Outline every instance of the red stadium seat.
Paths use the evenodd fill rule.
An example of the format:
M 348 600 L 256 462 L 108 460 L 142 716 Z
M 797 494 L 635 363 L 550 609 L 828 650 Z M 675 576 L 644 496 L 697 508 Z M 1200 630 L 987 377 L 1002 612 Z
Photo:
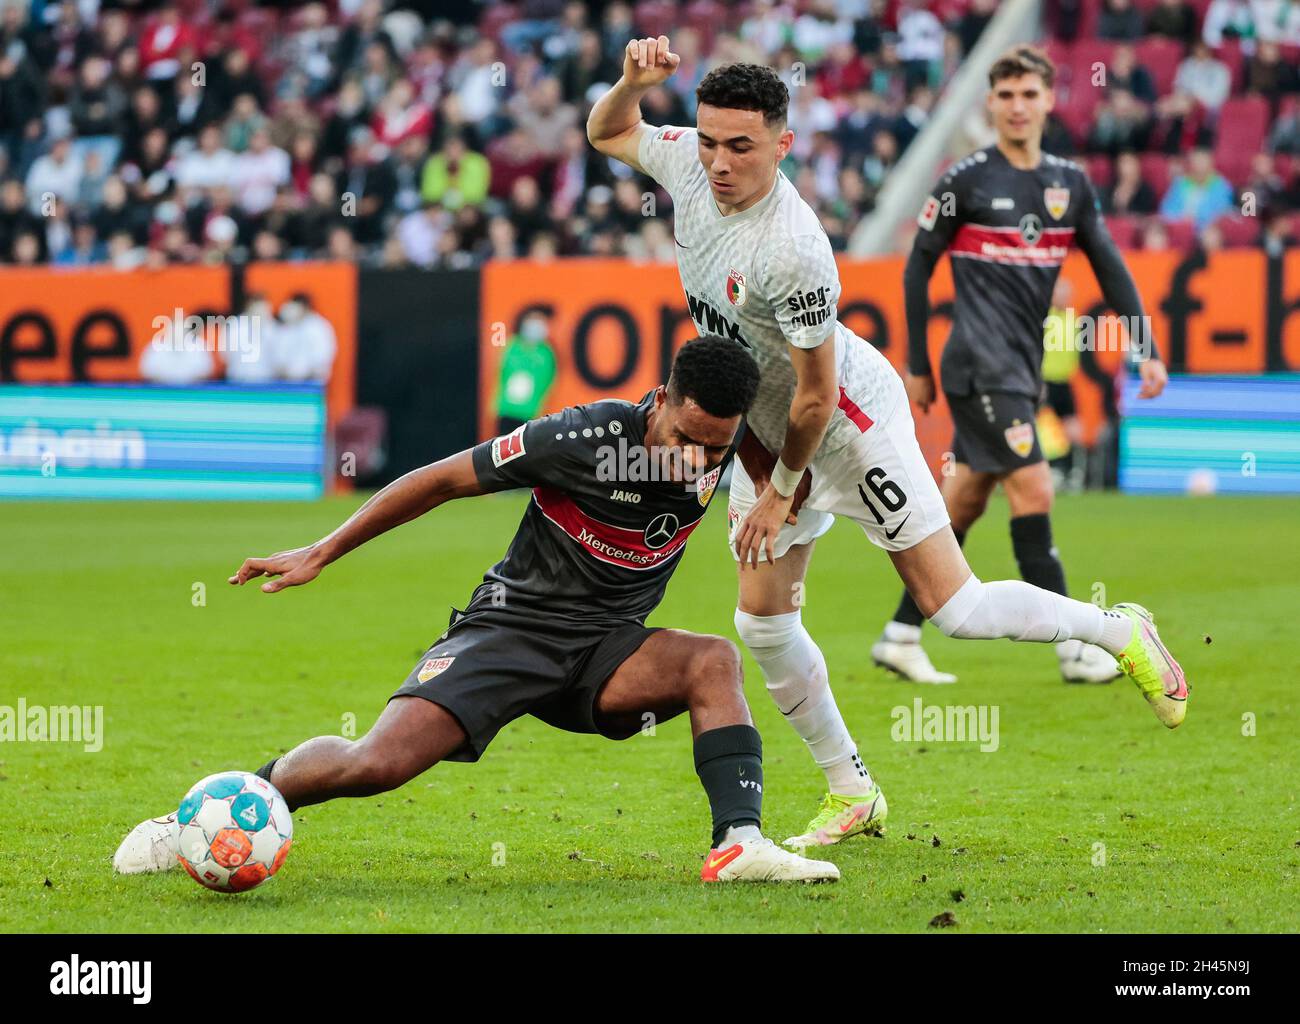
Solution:
M 1252 157 L 1263 150 L 1269 127 L 1269 108 L 1267 100 L 1259 95 L 1229 98 L 1221 109 L 1218 121 L 1218 135 L 1214 151 L 1216 167 L 1238 188 L 1248 177 Z
M 1122 249 L 1130 249 L 1137 248 L 1139 240 L 1142 221 L 1139 217 L 1128 215 L 1107 215 L 1104 220 L 1117 246 Z
M 1082 41 L 1093 39 L 1096 34 L 1099 16 L 1101 11 L 1102 0 L 1082 0 L 1077 39 Z
M 1215 223 L 1222 235 L 1224 245 L 1230 247 L 1248 247 L 1256 244 L 1260 233 L 1260 222 L 1258 217 L 1241 217 L 1236 215 L 1220 217 Z
M 1144 153 L 1139 156 L 1142 177 L 1151 187 L 1158 199 L 1162 199 L 1168 190 L 1172 175 L 1170 167 L 1170 158 L 1164 154 L 1156 153 Z
M 1147 68 L 1151 75 L 1158 95 L 1162 96 L 1171 92 L 1178 65 L 1184 56 L 1183 46 L 1175 40 L 1157 36 L 1150 36 L 1137 44 L 1135 49 L 1138 62 Z
M 1072 85 L 1075 90 L 1086 89 L 1099 93 L 1099 88 L 1093 84 L 1093 78 L 1099 64 L 1103 68 L 1109 68 L 1117 43 L 1111 41 L 1080 37 L 1074 44 L 1071 50 Z
M 1300 160 L 1290 155 L 1284 154 L 1278 154 L 1273 157 L 1275 170 L 1284 183 L 1289 186 L 1300 169 Z
M 1173 220 L 1161 218 L 1167 234 L 1170 248 L 1177 250 L 1189 250 L 1195 245 L 1197 233 L 1194 223 L 1190 220 Z
M 1084 163 L 1091 181 L 1097 189 L 1104 189 L 1109 187 L 1114 177 L 1114 167 L 1112 159 L 1105 155 L 1093 155 L 1085 158 Z
M 657 36 L 661 34 L 669 34 L 671 28 L 679 24 L 677 5 L 669 0 L 643 0 L 635 6 L 633 21 L 638 36 Z
M 726 29 L 728 13 L 727 8 L 716 0 L 694 0 L 684 9 L 680 23 L 684 26 L 691 27 L 699 33 L 702 52 L 708 53 L 713 47 L 715 37 L 718 32 Z

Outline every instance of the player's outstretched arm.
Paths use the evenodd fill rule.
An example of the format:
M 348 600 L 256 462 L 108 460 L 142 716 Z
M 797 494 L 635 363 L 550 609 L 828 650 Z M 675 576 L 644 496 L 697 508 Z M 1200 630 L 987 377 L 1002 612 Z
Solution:
M 642 134 L 649 129 L 641 118 L 640 99 L 650 90 L 668 79 L 676 71 L 681 58 L 671 51 L 668 37 L 632 39 L 626 47 L 622 78 L 594 104 L 587 122 L 587 137 L 596 150 L 643 172 L 638 156 Z
M 467 450 L 406 474 L 372 496 L 345 522 L 326 537 L 306 547 L 277 553 L 267 557 L 246 559 L 228 583 L 238 586 L 260 576 L 274 577 L 261 585 L 266 594 L 305 584 L 316 578 L 324 567 L 372 538 L 414 519 L 450 500 L 484 493 L 473 466 L 471 451 Z

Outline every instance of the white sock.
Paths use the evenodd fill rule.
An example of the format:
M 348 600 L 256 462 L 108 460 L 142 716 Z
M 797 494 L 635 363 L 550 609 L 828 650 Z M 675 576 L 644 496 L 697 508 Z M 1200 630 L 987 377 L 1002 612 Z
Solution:
M 739 826 L 730 826 L 723 840 L 723 845 L 727 846 L 739 842 L 752 842 L 762 839 L 762 833 L 757 825 L 748 824 Z
M 800 611 L 772 616 L 756 616 L 737 610 L 734 622 L 738 633 L 762 670 L 768 691 L 783 715 L 807 745 L 815 761 L 825 774 L 830 792 L 846 795 L 859 795 L 869 791 L 872 784 L 870 777 L 858 756 L 856 746 L 845 725 L 828 684 L 826 664 L 822 653 L 802 625 Z
M 1033 586 L 1022 581 L 997 581 L 984 584 L 973 574 L 929 620 L 947 636 L 985 639 L 1004 638 L 1020 641 L 1052 643 L 1076 639 L 1099 646 L 1116 656 L 1130 640 L 1133 625 L 1125 616 Z
M 898 643 L 919 643 L 921 639 L 921 627 L 896 621 L 891 621 L 885 624 L 883 638 L 887 641 Z

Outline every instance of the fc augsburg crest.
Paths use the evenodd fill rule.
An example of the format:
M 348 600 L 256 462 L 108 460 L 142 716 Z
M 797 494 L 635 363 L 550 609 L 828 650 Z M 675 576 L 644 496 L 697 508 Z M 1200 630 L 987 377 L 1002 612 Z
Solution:
M 1044 189 L 1044 201 L 1048 212 L 1054 220 L 1061 220 L 1069 206 L 1070 192 L 1069 188 L 1050 187 Z
M 743 306 L 747 292 L 744 275 L 732 268 L 729 272 L 726 284 L 726 292 L 729 302 L 735 306 Z

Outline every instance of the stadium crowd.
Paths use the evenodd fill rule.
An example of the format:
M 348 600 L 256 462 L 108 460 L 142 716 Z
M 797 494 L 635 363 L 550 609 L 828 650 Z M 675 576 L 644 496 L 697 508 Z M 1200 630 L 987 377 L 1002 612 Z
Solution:
M 594 153 L 582 129 L 591 104 L 618 76 L 627 39 L 670 29 L 681 70 L 643 104 L 652 123 L 692 123 L 695 86 L 710 67 L 740 59 L 776 67 L 790 88 L 796 144 L 783 169 L 817 211 L 837 250 L 873 203 L 883 179 L 925 124 L 942 89 L 996 11 L 996 0 L 639 0 L 522 0 L 513 4 L 468 0 L 349 0 L 261 7 L 246 0 L 152 2 L 6 0 L 0 8 L 0 258 L 14 264 L 157 266 L 179 263 L 331 257 L 384 266 L 469 267 L 491 260 L 620 254 L 651 261 L 673 259 L 670 202 L 652 183 Z M 1288 244 L 1300 203 L 1299 2 L 1059 0 L 1046 4 L 1062 102 L 1048 148 L 1086 158 L 1124 245 Z M 988 144 L 977 123 L 967 143 Z

